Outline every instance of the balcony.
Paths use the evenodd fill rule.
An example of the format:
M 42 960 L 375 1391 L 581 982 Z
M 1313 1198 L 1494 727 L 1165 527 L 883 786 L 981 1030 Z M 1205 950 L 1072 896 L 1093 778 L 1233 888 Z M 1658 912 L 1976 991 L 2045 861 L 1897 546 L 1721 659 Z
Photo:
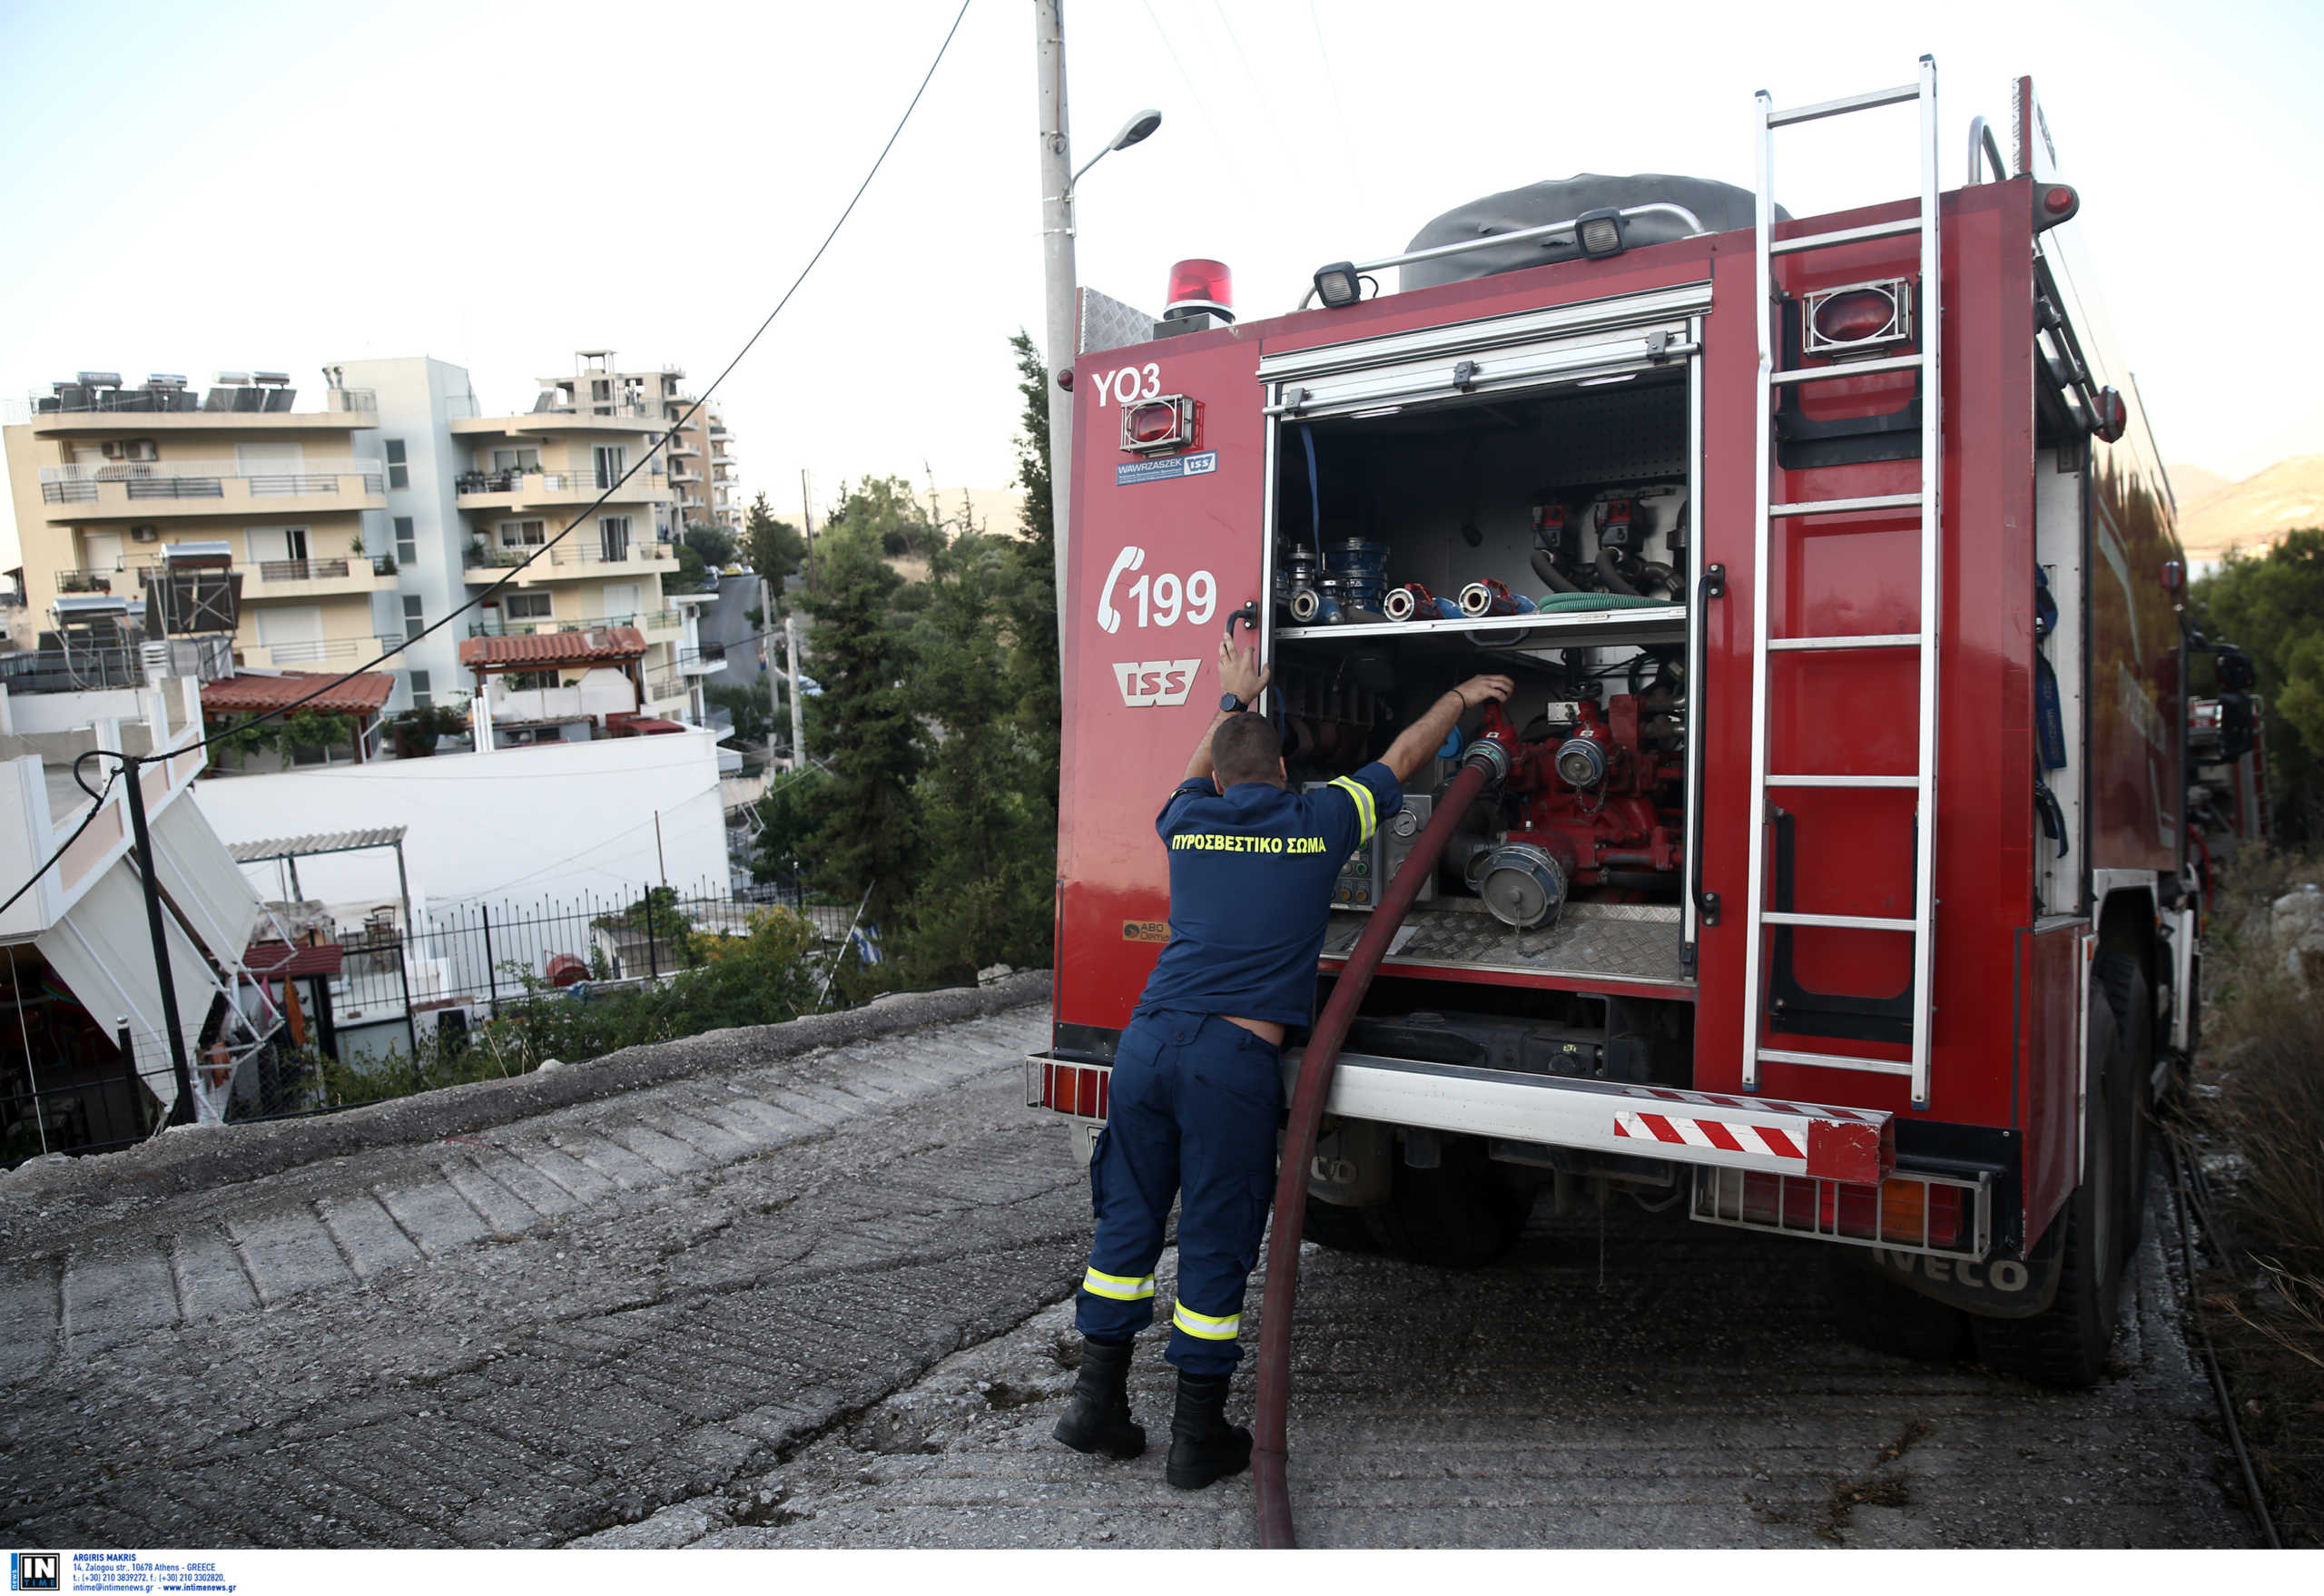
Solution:
M 645 695 L 648 703 L 690 702 L 694 678 L 684 675 L 673 673 L 651 680 L 647 683 Z
M 231 459 L 53 465 L 41 468 L 41 496 L 50 522 L 74 524 L 98 520 L 211 515 L 289 517 L 385 509 L 384 478 L 379 462 L 351 459 L 306 460 L 290 471 L 273 462 L 246 466 Z
M 535 546 L 510 547 L 471 546 L 465 555 L 467 582 L 477 585 L 493 582 L 509 568 L 523 564 L 528 554 L 542 553 L 517 576 L 520 584 L 586 576 L 596 577 L 655 575 L 677 568 L 676 543 L 662 540 L 628 541 L 609 548 L 593 527 L 578 527 L 555 547 Z
M 237 665 L 289 670 L 345 670 L 369 663 L 389 650 L 401 646 L 407 640 L 404 636 L 392 635 L 290 641 L 269 645 L 235 639 L 234 651 Z
M 536 635 L 591 630 L 618 626 L 635 626 L 650 637 L 656 633 L 666 634 L 682 628 L 683 614 L 675 609 L 667 609 L 621 616 L 578 618 L 556 617 L 491 619 L 469 623 L 468 634 L 470 637 Z
M 456 501 L 462 509 L 516 508 L 595 501 L 603 493 L 613 503 L 655 502 L 668 498 L 667 478 L 661 468 L 638 468 L 616 488 L 612 478 L 601 481 L 595 472 L 464 472 L 455 477 Z
M 257 581 L 245 583 L 244 601 L 321 597 L 364 594 L 394 587 L 392 562 L 384 557 L 356 556 L 349 557 L 261 561 L 242 568 L 255 571 Z
M 728 667 L 724 645 L 720 644 L 706 644 L 699 646 L 683 648 L 678 651 L 677 666 L 679 674 L 687 676 L 702 676 L 724 671 Z

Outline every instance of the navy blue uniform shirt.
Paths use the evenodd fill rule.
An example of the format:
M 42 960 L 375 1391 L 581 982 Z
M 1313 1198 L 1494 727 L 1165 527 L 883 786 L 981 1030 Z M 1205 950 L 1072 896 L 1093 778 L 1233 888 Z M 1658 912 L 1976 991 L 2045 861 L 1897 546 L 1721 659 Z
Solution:
M 1384 764 L 1375 762 L 1313 793 L 1297 793 L 1264 783 L 1237 783 L 1221 794 L 1208 779 L 1189 780 L 1174 792 L 1157 822 L 1169 858 L 1171 937 L 1137 1005 L 1139 1011 L 1168 1010 L 1240 1017 L 1295 1027 L 1307 1024 L 1335 878 L 1350 852 L 1403 804 L 1400 783 Z

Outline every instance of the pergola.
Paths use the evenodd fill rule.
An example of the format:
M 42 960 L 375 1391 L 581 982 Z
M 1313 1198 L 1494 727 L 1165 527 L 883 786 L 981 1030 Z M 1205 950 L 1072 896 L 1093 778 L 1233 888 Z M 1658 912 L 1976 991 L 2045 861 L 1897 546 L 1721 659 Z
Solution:
M 229 852 L 237 864 L 287 862 L 293 898 L 303 898 L 296 869 L 299 859 L 390 847 L 395 852 L 405 931 L 409 935 L 414 929 L 403 845 L 408 828 L 399 825 L 260 840 L 229 844 Z

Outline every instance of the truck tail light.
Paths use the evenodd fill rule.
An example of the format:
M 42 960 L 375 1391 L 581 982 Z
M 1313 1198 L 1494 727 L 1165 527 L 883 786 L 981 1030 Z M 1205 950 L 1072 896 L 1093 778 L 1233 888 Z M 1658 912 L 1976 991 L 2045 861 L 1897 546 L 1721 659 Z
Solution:
M 1963 1227 L 1962 1188 L 1904 1176 L 1894 1177 L 1876 1187 L 1750 1172 L 1743 1175 L 1742 1217 L 1750 1224 L 1873 1242 L 1948 1248 L 1959 1246 Z
M 1106 1118 L 1108 1108 L 1110 1067 L 1044 1060 L 1041 1064 L 1041 1106 L 1063 1113 L 1095 1118 Z
M 2118 441 L 2127 429 L 2127 404 L 2121 391 L 2112 386 L 2102 388 L 2097 397 L 2092 429 L 2101 439 L 2109 443 Z
M 1225 263 L 1211 259 L 1190 259 L 1176 262 L 1170 271 L 1164 320 L 1176 320 L 1197 314 L 1208 314 L 1231 323 L 1234 320 L 1231 271 Z
M 1193 442 L 1195 409 L 1192 399 L 1184 395 L 1169 395 L 1121 406 L 1121 449 L 1133 454 L 1150 455 L 1187 447 Z
M 1804 354 L 1841 355 L 1862 352 L 1911 339 L 1910 283 L 1900 279 L 1847 286 L 1810 294 L 1806 304 Z

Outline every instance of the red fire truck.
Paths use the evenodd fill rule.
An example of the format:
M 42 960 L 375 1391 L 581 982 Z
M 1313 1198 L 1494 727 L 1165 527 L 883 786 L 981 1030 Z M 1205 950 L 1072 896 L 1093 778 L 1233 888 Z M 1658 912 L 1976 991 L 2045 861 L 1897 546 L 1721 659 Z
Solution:
M 1662 176 L 1538 184 L 1449 212 L 1396 256 L 1324 266 L 1301 310 L 1267 321 L 1234 320 L 1224 267 L 1186 262 L 1159 324 L 1086 294 L 1075 395 L 1056 975 L 1052 1045 L 1028 1061 L 1029 1100 L 1073 1118 L 1083 1151 L 1104 1115 L 1110 1056 L 1168 931 L 1166 861 L 1152 820 L 1210 713 L 1217 630 L 1246 622 L 1269 665 L 1293 780 L 1317 783 L 1357 768 L 1456 679 L 1490 668 L 1519 680 L 1344 866 L 1318 979 L 1317 1007 L 1463 756 L 1483 755 L 1496 778 L 1433 860 L 1341 1053 L 1309 1181 L 1308 1235 L 1435 1263 L 1480 1263 L 1510 1247 L 1543 1186 L 1563 1205 L 1627 1194 L 1707 1223 L 1825 1240 L 1859 1266 L 1845 1296 L 1898 1341 L 1973 1335 L 1988 1363 L 2058 1384 L 2098 1376 L 2142 1208 L 2150 1119 L 2190 1044 L 2196 906 L 2186 871 L 2183 567 L 2161 459 L 2101 308 L 2031 80 L 2016 84 L 2010 163 L 1982 117 L 1970 124 L 1968 182 L 1941 189 L 1934 63 L 1905 87 L 1786 110 L 1758 99 L 1758 190 Z M 1860 113 L 1905 121 L 1918 112 L 1914 197 L 1803 221 L 1775 205 L 1777 145 L 1792 124 Z

